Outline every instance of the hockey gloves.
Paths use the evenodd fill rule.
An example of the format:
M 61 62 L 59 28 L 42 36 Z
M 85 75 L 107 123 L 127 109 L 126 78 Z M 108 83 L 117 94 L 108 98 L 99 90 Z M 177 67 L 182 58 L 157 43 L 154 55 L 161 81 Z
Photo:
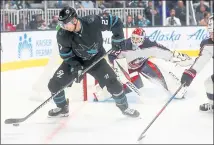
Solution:
M 186 69 L 183 73 L 183 74 L 181 78 L 181 84 L 184 84 L 185 82 L 185 86 L 189 86 L 195 77 L 196 75 L 196 71 L 193 69 Z
M 183 67 L 189 66 L 193 64 L 193 59 L 186 54 L 181 53 L 176 51 L 174 51 L 173 54 L 172 59 L 171 57 L 170 62 L 175 63 Z
M 112 39 L 112 50 L 117 51 L 125 49 L 125 43 L 124 39 L 118 39 L 120 40 Z
M 79 63 L 81 62 L 75 61 L 70 61 L 69 64 L 71 66 L 70 71 L 71 75 L 75 78 L 76 78 L 76 83 L 80 83 L 81 79 L 82 81 L 83 76 L 81 74 L 80 78 L 79 76 L 83 71 L 83 66 Z
M 111 64 L 113 64 L 115 59 L 117 59 L 118 55 L 122 52 L 120 51 L 113 51 L 109 54 L 108 55 L 108 59 Z

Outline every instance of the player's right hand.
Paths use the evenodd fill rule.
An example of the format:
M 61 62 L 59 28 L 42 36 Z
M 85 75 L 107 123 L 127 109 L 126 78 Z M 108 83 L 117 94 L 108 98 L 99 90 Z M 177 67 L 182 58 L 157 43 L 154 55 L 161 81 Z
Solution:
M 196 75 L 196 71 L 193 69 L 186 69 L 183 73 L 182 77 L 181 78 L 181 84 L 185 84 L 185 86 L 189 86 L 195 77 Z
M 108 55 L 108 59 L 111 64 L 113 64 L 113 61 L 118 58 L 116 57 L 122 52 L 120 51 L 113 51 Z
M 83 76 L 80 74 L 83 72 L 83 68 L 84 68 L 78 61 L 74 61 L 70 63 L 71 69 L 70 67 L 70 72 L 73 77 L 76 78 L 76 83 L 80 83 L 81 79 L 82 81 Z

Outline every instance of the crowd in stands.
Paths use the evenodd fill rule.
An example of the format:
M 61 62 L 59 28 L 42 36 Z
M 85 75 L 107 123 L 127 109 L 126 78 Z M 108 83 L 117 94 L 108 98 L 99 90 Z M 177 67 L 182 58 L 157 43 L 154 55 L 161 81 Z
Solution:
M 162 17 L 163 10 L 162 7 L 162 0 L 158 0 L 154 1 L 150 0 L 127 0 L 124 4 L 124 1 L 119 1 L 105 0 L 101 1 L 89 0 L 87 1 L 74 1 L 73 4 L 76 9 L 97 8 L 103 10 L 106 8 L 121 8 L 125 7 L 130 8 L 143 8 L 144 12 L 143 14 L 139 14 L 133 15 L 126 13 L 127 18 L 124 21 L 125 27 L 135 27 L 158 26 L 163 26 L 165 23 L 165 26 L 186 26 L 186 0 L 176 0 L 166 1 L 166 20 L 164 24 Z M 3 14 L 4 19 L 1 19 L 1 31 L 12 31 L 35 30 L 42 30 L 53 29 L 57 26 L 57 22 L 58 16 L 53 14 L 51 22 L 50 20 L 47 25 L 42 17 L 42 14 L 34 14 L 31 18 L 25 17 L 27 18 L 19 17 L 19 23 L 15 24 L 11 24 L 8 13 Z M 195 14 L 195 18 L 198 25 L 203 26 L 207 26 L 207 20 L 213 11 L 210 6 L 213 5 L 213 1 L 201 0 L 193 0 L 193 7 Z M 3 5 L 0 6 L 5 10 L 9 10 L 13 9 L 17 10 L 26 9 L 40 9 L 44 10 L 44 0 L 29 0 L 24 1 L 14 0 L 5 0 Z M 59 0 L 57 1 L 47 1 L 48 8 L 56 9 L 71 5 L 73 1 L 67 1 Z M 191 19 L 192 15 L 190 14 L 189 18 Z M 154 10 L 153 7 L 153 1 L 154 3 Z M 154 16 L 154 21 L 152 20 Z

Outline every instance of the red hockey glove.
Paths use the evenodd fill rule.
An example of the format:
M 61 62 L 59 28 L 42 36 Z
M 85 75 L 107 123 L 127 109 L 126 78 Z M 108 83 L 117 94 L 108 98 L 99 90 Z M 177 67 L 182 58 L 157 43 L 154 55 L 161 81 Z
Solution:
M 196 71 L 193 69 L 186 69 L 183 73 L 183 74 L 181 78 L 181 84 L 184 84 L 185 82 L 185 86 L 189 86 L 195 77 L 196 75 Z

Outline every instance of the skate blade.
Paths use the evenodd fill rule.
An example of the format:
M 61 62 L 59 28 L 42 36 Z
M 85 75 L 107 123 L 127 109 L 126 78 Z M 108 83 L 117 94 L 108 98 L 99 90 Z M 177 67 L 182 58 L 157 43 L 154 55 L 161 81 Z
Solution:
M 207 111 L 201 110 L 199 109 L 200 112 L 207 113 L 214 113 L 214 110 L 205 110 Z
M 48 118 L 59 118 L 68 117 L 69 115 L 69 113 L 65 113 L 67 114 L 60 114 L 56 116 L 49 116 L 48 114 Z
M 143 118 L 139 115 L 138 117 L 134 116 L 130 116 L 125 114 L 122 114 L 127 118 L 128 118 L 136 120 L 142 119 Z

